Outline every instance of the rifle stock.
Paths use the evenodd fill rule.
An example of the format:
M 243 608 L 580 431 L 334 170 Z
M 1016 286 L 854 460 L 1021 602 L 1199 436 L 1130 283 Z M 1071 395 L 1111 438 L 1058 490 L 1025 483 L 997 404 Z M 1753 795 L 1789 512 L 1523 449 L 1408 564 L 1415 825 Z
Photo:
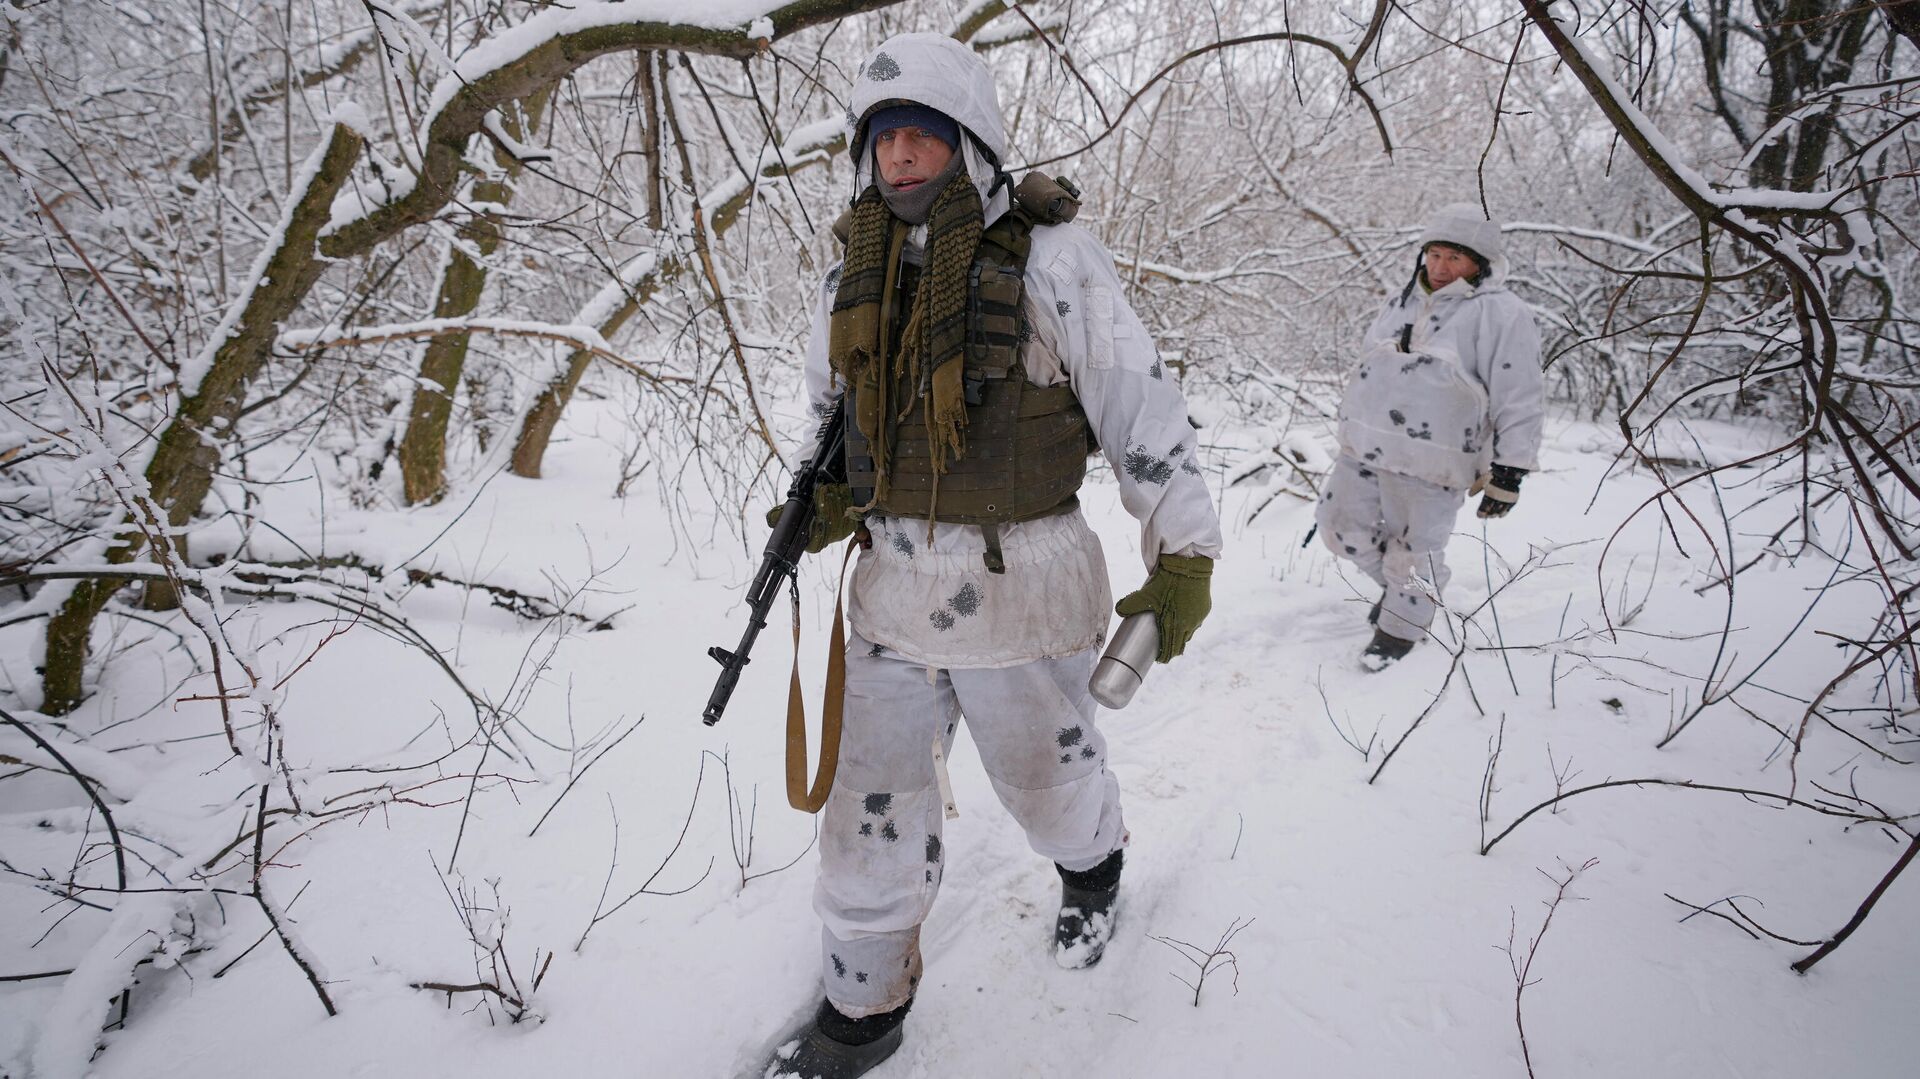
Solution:
M 798 561 L 805 552 L 815 511 L 815 489 L 822 483 L 845 482 L 843 401 L 836 401 L 824 418 L 813 457 L 795 475 L 748 592 L 749 622 L 736 648 L 731 651 L 715 645 L 707 653 L 723 667 L 702 716 L 705 726 L 718 723 L 738 682 L 759 633 L 765 628 L 768 613 L 781 590 L 797 572 Z

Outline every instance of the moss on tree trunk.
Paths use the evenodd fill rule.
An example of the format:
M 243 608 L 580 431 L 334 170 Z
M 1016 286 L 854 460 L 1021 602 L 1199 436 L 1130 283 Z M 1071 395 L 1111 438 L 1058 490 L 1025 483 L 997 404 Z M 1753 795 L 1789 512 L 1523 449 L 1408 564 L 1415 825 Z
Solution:
M 760 46 L 742 32 L 637 20 L 633 22 L 583 29 L 552 38 L 462 86 L 432 119 L 417 182 L 407 195 L 320 235 L 329 222 L 332 198 L 348 175 L 362 143 L 357 134 L 337 124 L 320 168 L 300 199 L 265 274 L 254 286 L 227 340 L 220 345 L 209 372 L 163 432 L 147 470 L 149 489 L 176 527 L 193 518 L 209 488 L 220 440 L 238 413 L 246 387 L 269 354 L 280 321 L 293 313 L 330 261 L 357 257 L 410 227 L 432 219 L 457 189 L 464 149 L 491 110 L 549 89 L 590 60 L 618 52 L 666 48 L 749 59 Z M 83 581 L 48 623 L 42 710 L 62 715 L 80 704 L 92 622 L 120 585 L 118 581 Z M 777 36 L 899 2 L 895 0 L 797 0 L 768 14 Z M 135 531 L 107 551 L 109 563 L 134 562 L 146 540 Z
M 558 421 L 594 357 L 592 353 L 576 349 L 568 357 L 565 368 L 536 398 L 523 419 L 511 457 L 511 472 L 527 478 L 540 478 L 544 456 Z M 654 290 L 655 275 L 650 274 L 598 328 L 602 336 L 610 340 Z
M 181 401 L 173 419 L 162 432 L 145 472 L 149 492 L 172 530 L 183 527 L 195 515 L 210 487 L 222 440 L 243 404 L 246 389 L 268 357 L 280 324 L 302 301 L 326 265 L 315 256 L 315 240 L 328 221 L 333 197 L 347 177 L 363 143 L 359 135 L 345 126 L 335 125 L 318 170 L 288 216 L 288 224 L 259 281 L 255 281 L 229 336 L 219 345 L 199 385 Z M 50 620 L 42 679 L 43 711 L 56 715 L 70 712 L 83 698 L 83 680 L 93 620 L 125 581 L 97 579 L 81 582 Z M 106 561 L 117 565 L 134 561 L 144 549 L 148 538 L 130 515 L 122 517 L 121 539 L 106 551 Z M 178 550 L 167 550 L 161 556 L 174 558 Z
M 398 450 L 404 498 L 408 505 L 437 502 L 444 496 L 447 434 L 454 396 L 464 371 L 471 335 L 461 332 L 430 338 L 423 352 L 408 423 Z M 436 299 L 435 319 L 463 319 L 477 309 L 487 281 L 487 269 L 457 245 L 451 250 Z M 512 181 L 520 171 L 519 163 L 500 151 L 495 154 L 507 177 L 503 181 L 484 181 L 474 185 L 473 200 L 484 206 L 506 206 L 513 197 Z M 483 259 L 493 254 L 501 243 L 501 224 L 489 213 L 481 213 L 461 231 Z M 538 128 L 538 119 L 550 97 L 551 87 L 544 87 L 525 101 L 526 132 L 516 112 L 509 112 L 504 126 L 515 140 L 525 139 Z

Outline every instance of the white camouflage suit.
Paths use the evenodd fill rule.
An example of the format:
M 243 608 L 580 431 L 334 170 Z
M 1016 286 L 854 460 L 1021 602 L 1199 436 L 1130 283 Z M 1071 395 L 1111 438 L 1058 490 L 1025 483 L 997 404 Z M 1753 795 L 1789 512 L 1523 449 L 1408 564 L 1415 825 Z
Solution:
M 987 572 L 983 531 L 967 526 L 869 516 L 872 547 L 862 552 L 851 584 L 845 713 L 837 777 L 822 814 L 816 909 L 822 920 L 824 993 L 839 1012 L 855 1018 L 892 1010 L 909 1000 L 920 975 L 919 932 L 943 876 L 943 803 L 936 778 L 935 745 L 944 760 L 963 714 L 996 793 L 1039 854 L 1075 872 L 1096 866 L 1126 842 L 1117 781 L 1109 771 L 1087 684 L 1109 621 L 1112 599 L 1100 541 L 1078 511 L 1000 527 L 1005 573 Z M 1142 558 L 1150 570 L 1159 554 L 1218 556 L 1223 537 L 1196 455 L 1197 446 L 1183 397 L 1124 295 L 1110 252 L 1077 224 L 1035 227 L 1026 269 L 1025 317 L 1034 332 L 1022 350 L 1027 376 L 1039 385 L 1070 383 L 1113 467 L 1124 505 L 1142 524 Z M 1004 127 L 990 73 L 970 50 L 939 34 L 894 37 L 862 65 L 849 112 L 858 118 L 879 103 L 906 99 L 951 116 L 1001 160 L 1006 160 Z M 841 390 L 828 361 L 829 313 L 840 273 L 836 265 L 819 292 L 806 359 L 806 387 L 812 412 L 821 416 Z M 1008 187 L 992 191 L 993 168 L 963 134 L 965 174 L 982 190 L 988 224 L 1010 207 Z M 872 182 L 871 154 L 860 155 L 855 191 Z
M 1544 411 L 1539 333 L 1527 305 L 1503 284 L 1504 256 L 1499 223 L 1486 220 L 1476 206 L 1443 207 L 1422 236 L 1422 248 L 1435 241 L 1469 247 L 1490 260 L 1491 268 L 1478 286 L 1463 277 L 1429 293 L 1422 277 L 1391 298 L 1364 335 L 1360 363 L 1350 378 L 1340 409 L 1338 461 L 1322 492 L 1316 515 L 1321 541 L 1385 589 L 1377 627 L 1401 640 L 1419 640 L 1433 620 L 1439 595 L 1449 579 L 1445 549 L 1466 490 L 1486 474 L 1490 462 L 1531 471 L 1537 467 Z

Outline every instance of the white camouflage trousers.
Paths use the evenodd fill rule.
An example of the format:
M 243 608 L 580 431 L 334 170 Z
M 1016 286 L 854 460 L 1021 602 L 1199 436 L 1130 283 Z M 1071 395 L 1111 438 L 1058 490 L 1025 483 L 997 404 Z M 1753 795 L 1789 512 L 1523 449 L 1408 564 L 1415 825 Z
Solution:
M 856 1018 L 894 1009 L 910 999 L 921 974 L 919 935 L 943 878 L 943 803 L 936 779 L 934 745 L 946 756 L 963 714 L 995 791 L 1036 852 L 1072 871 L 1091 869 L 1124 843 L 1117 779 L 1106 768 L 1106 744 L 1093 722 L 1095 705 L 1086 689 L 1098 649 L 997 669 L 928 669 L 852 634 L 848 643 L 845 711 L 837 776 L 821 815 L 820 872 L 813 901 L 823 924 L 823 973 L 826 996 L 841 1013 Z
M 1434 617 L 1437 599 L 1451 575 L 1445 561 L 1445 550 L 1464 496 L 1462 491 L 1391 472 L 1378 471 L 1343 453 L 1322 490 L 1315 517 L 1321 539 L 1334 554 L 1351 561 L 1385 591 L 1377 627 L 1402 640 L 1421 640 Z

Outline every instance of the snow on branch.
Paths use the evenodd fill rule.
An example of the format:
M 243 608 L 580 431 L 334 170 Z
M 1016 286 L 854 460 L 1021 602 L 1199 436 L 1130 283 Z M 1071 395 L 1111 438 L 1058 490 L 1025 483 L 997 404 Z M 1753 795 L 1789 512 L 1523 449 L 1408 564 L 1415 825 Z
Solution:
M 549 8 L 487 39 L 457 59 L 451 72 L 437 83 L 426 108 L 419 180 L 396 185 L 395 197 L 369 205 L 361 195 L 347 195 L 334 207 L 333 221 L 320 243 L 323 256 L 336 259 L 361 254 L 408 227 L 432 219 L 458 188 L 458 176 L 470 137 L 485 130 L 486 117 L 495 110 L 551 86 L 596 58 L 626 52 L 661 49 L 745 59 L 754 56 L 771 36 L 750 34 L 768 21 L 775 37 L 891 4 L 897 0 L 799 0 L 779 6 L 768 0 L 711 0 L 692 9 L 677 0 L 636 0 Z

